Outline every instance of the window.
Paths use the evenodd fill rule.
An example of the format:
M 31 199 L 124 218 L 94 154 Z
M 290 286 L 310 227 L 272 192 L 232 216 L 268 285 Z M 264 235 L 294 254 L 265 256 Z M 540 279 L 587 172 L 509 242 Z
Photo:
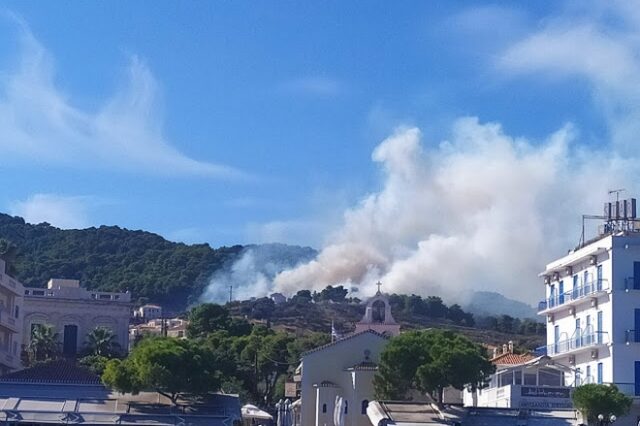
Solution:
M 344 409 L 344 413 L 345 415 L 348 414 L 348 401 L 344 401 L 345 404 Z
M 15 308 L 15 318 L 19 318 L 19 306 L 16 305 Z
M 591 371 L 591 367 L 592 366 L 588 365 L 586 367 L 586 377 L 587 383 L 592 383 Z
M 597 375 L 596 380 L 598 384 L 602 384 L 603 382 L 603 363 L 601 362 L 597 364 Z
M 327 405 L 326 403 L 322 405 L 322 413 L 326 413 L 327 411 Z
M 524 373 L 524 385 L 531 386 L 536 386 L 537 384 L 537 377 L 536 373 Z
M 365 400 L 362 401 L 361 406 L 361 413 L 362 415 L 366 415 L 366 411 L 369 403 L 369 401 L 365 399 Z
M 589 282 L 588 277 L 589 279 L 589 274 L 587 270 L 585 270 L 583 276 L 583 285 L 585 288 L 585 292 L 589 292 L 593 291 L 593 285 L 590 283 Z
M 500 379 L 499 382 L 499 386 L 501 387 L 505 386 L 510 385 L 513 383 L 513 373 L 514 372 L 510 371 L 499 375 Z
M 558 371 L 544 368 L 540 368 L 538 374 L 539 379 L 538 386 L 560 386 L 562 381 L 561 373 Z
M 578 367 L 575 371 L 575 385 L 578 386 L 582 384 L 581 381 L 581 369 L 579 368 Z
M 596 287 L 597 291 L 601 291 L 602 290 L 602 286 L 603 274 L 602 265 L 598 265 L 597 268 L 596 272 L 597 274 L 596 283 Z
M 522 383 L 522 372 L 518 370 L 519 371 L 514 371 L 514 384 L 517 385 L 521 385 Z

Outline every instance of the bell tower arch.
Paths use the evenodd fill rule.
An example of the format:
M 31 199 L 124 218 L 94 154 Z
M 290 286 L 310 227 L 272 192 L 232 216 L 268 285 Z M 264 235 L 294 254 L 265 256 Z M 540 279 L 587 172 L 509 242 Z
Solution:
M 392 315 L 388 295 L 381 292 L 380 288 L 382 284 L 377 282 L 378 289 L 375 295 L 367 300 L 365 313 L 361 321 L 356 324 L 356 333 L 368 330 L 373 330 L 377 332 L 391 336 L 395 336 L 399 334 L 400 330 L 400 325 L 394 319 Z

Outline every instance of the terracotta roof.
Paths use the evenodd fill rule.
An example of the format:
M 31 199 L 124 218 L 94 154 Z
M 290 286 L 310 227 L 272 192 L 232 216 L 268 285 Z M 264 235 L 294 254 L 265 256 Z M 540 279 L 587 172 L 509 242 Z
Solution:
M 358 333 L 353 333 L 341 338 L 337 340 L 310 350 L 301 354 L 301 358 L 309 354 L 320 351 L 354 338 L 363 334 L 370 333 L 387 340 L 390 338 L 385 335 L 371 329 L 367 329 Z
M 529 353 L 524 354 L 505 353 L 493 358 L 490 360 L 493 364 L 500 365 L 516 365 L 523 364 L 537 357 Z
M 73 361 L 63 360 L 58 360 L 36 365 L 36 366 L 0 376 L 0 383 L 14 383 L 18 382 L 25 383 L 38 383 L 42 384 L 49 383 L 72 384 L 101 385 L 101 381 L 99 376 L 93 373 L 87 368 L 76 365 Z

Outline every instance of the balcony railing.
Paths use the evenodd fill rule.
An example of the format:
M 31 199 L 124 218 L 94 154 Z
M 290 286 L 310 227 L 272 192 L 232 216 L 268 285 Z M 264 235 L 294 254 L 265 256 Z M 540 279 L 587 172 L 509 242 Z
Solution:
M 571 290 L 539 302 L 538 308 L 538 312 L 540 312 L 570 303 L 584 298 L 609 289 L 608 281 L 603 279 L 598 279 L 587 283 L 581 286 L 576 287 Z
M 608 333 L 601 331 L 590 331 L 587 333 L 583 333 L 548 345 L 537 348 L 534 352 L 538 355 L 545 355 L 552 356 L 575 351 L 581 349 L 609 343 Z

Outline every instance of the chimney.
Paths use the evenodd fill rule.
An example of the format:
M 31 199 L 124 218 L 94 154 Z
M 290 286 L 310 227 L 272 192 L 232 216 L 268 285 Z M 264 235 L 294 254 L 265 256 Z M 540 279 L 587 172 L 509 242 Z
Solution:
M 514 351 L 514 346 L 513 341 L 509 341 L 508 343 L 508 347 L 509 353 L 513 353 Z
M 498 355 L 498 347 L 494 347 L 493 350 L 493 358 L 496 358 Z
M 508 346 L 507 344 L 503 344 L 502 350 L 504 351 L 501 353 L 505 354 L 509 352 L 507 352 L 508 350 Z

